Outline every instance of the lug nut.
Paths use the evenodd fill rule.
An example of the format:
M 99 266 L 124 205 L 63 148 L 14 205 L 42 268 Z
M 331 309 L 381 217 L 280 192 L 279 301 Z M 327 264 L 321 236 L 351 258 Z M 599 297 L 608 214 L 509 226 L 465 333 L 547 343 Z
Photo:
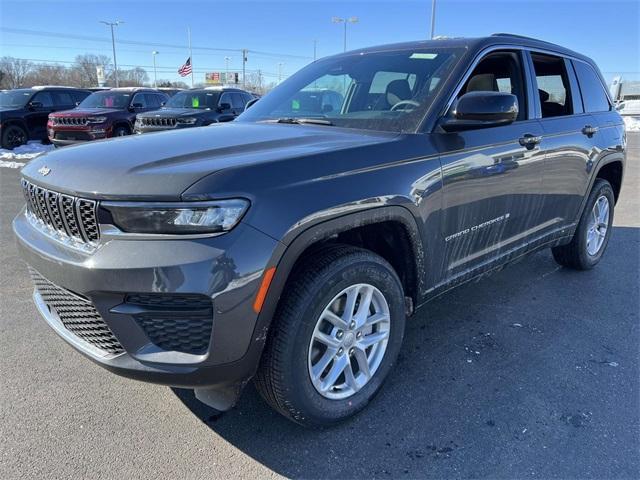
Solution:
M 356 337 L 358 339 L 360 339 L 362 336 L 362 332 L 357 332 Z
M 353 349 L 352 347 L 349 351 L 349 355 L 352 356 L 353 356 L 353 355 L 355 351 L 354 347 Z
M 338 350 L 338 352 L 337 352 L 339 356 L 343 354 L 344 351 L 342 347 L 341 346 Z
M 336 338 L 338 339 L 342 339 L 344 332 L 342 330 L 338 330 L 336 334 Z
M 355 321 L 351 321 L 349 327 L 350 329 L 354 329 L 356 325 Z

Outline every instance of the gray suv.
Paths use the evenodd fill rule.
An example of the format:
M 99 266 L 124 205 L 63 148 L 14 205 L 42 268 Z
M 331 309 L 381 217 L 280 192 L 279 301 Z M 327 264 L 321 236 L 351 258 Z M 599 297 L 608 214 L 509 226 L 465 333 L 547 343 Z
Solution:
M 321 426 L 341 421 L 365 407 L 391 371 L 401 347 L 406 321 L 432 298 L 538 250 L 550 247 L 559 265 L 580 270 L 592 268 L 601 260 L 611 235 L 614 210 L 623 178 L 626 140 L 620 115 L 615 111 L 597 67 L 589 58 L 551 43 L 501 33 L 487 38 L 423 41 L 365 49 L 318 60 L 292 76 L 231 123 L 105 141 L 50 153 L 34 160 L 21 171 L 26 205 L 12 225 L 35 284 L 34 299 L 41 314 L 56 332 L 84 355 L 114 373 L 140 380 L 194 389 L 198 399 L 222 411 L 231 407 L 250 378 L 274 409 L 302 425 Z

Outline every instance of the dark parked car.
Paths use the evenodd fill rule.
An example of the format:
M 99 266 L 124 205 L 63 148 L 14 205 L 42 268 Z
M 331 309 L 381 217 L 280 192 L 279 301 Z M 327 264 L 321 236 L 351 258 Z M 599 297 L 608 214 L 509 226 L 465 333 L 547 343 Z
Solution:
M 402 344 L 406 318 L 431 299 L 456 286 L 486 274 L 537 250 L 550 247 L 558 264 L 578 270 L 591 269 L 602 259 L 611 236 L 614 209 L 622 184 L 626 142 L 621 116 L 615 111 L 599 70 L 590 58 L 550 43 L 501 33 L 487 38 L 422 41 L 359 50 L 315 61 L 282 83 L 233 122 L 88 145 L 40 156 L 22 169 L 26 208 L 13 221 L 20 251 L 30 266 L 35 285 L 34 300 L 47 322 L 71 345 L 108 370 L 135 379 L 194 389 L 197 398 L 220 410 L 230 408 L 251 377 L 265 400 L 286 417 L 304 425 L 326 425 L 345 419 L 365 407 L 391 372 Z M 334 90 L 344 100 L 338 108 L 326 109 L 320 101 L 302 108 L 299 99 L 318 89 Z
M 48 135 L 51 142 L 56 146 L 60 146 L 100 139 L 128 135 L 132 133 L 136 115 L 151 110 L 158 108 L 169 99 L 165 94 L 153 89 L 132 87 L 130 88 L 116 88 L 95 92 L 86 98 L 74 109 L 56 113 L 49 116 L 48 126 Z
M 85 90 L 68 87 L 44 86 L 35 86 L 37 87 L 0 91 L 0 136 L 2 148 L 12 149 L 25 143 L 30 140 L 47 140 L 47 118 L 50 113 L 71 108 L 86 98 L 91 92 Z
M 244 111 L 246 103 L 255 97 L 250 93 L 236 88 L 207 88 L 182 91 L 171 97 L 161 109 L 145 113 L 137 116 L 135 127 L 136 133 L 145 133 L 173 129 L 208 125 L 212 123 L 231 121 Z

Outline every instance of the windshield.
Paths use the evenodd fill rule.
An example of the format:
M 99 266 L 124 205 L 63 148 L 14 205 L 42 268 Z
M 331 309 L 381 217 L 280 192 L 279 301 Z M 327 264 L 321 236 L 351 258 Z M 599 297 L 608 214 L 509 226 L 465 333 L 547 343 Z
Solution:
M 0 92 L 0 107 L 13 107 L 15 108 L 24 107 L 30 99 L 33 94 L 33 90 L 14 90 L 10 91 L 4 91 Z
M 107 91 L 102 92 L 96 92 L 88 96 L 79 104 L 79 108 L 106 108 L 123 109 L 127 108 L 132 94 L 130 93 Z
M 259 121 L 289 120 L 298 118 L 327 120 L 326 124 L 344 127 L 403 132 L 415 131 L 442 85 L 463 52 L 461 48 L 418 48 L 412 50 L 392 51 L 333 57 L 315 62 L 296 73 L 241 115 L 236 121 L 254 122 Z
M 184 91 L 176 94 L 167 101 L 164 107 L 171 108 L 183 108 L 206 109 L 216 109 L 219 96 L 219 92 L 197 91 Z

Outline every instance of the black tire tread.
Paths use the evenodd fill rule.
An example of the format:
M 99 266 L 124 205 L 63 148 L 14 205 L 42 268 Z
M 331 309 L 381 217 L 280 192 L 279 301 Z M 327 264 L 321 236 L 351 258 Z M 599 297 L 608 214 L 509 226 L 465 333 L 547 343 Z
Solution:
M 312 286 L 324 277 L 331 274 L 336 262 L 348 257 L 356 256 L 362 258 L 371 259 L 373 255 L 383 262 L 392 270 L 391 266 L 382 258 L 367 250 L 347 245 L 333 244 L 311 253 L 292 273 L 290 279 L 285 287 L 286 294 L 282 297 L 278 306 L 257 374 L 254 378 L 256 389 L 270 406 L 281 414 L 297 423 L 306 424 L 304 416 L 287 401 L 284 393 L 285 387 L 282 373 L 279 367 L 284 364 L 281 359 L 283 350 L 291 331 L 290 325 L 298 319 L 314 294 Z

